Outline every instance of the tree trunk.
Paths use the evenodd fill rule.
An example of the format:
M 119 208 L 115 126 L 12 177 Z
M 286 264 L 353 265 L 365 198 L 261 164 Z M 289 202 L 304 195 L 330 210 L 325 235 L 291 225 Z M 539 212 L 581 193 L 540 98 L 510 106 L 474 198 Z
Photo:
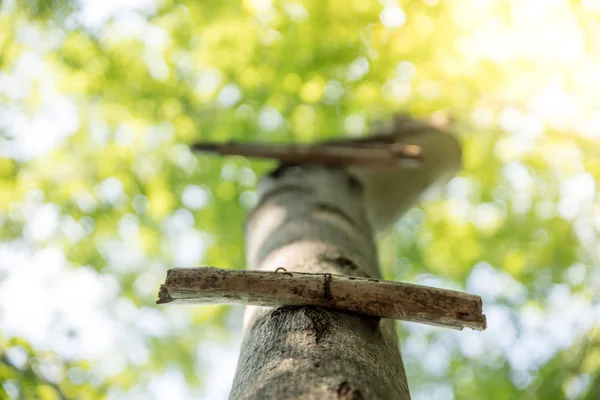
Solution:
M 409 391 L 393 321 L 313 307 L 292 307 L 274 308 L 247 306 L 244 318 L 244 338 L 230 399 L 410 399 Z M 289 271 L 327 273 L 380 278 L 377 256 L 372 229 L 365 213 L 363 185 L 343 168 L 284 166 L 280 167 L 261 181 L 259 203 L 248 218 L 246 228 L 246 245 L 248 268 L 272 272 L 281 266 Z M 326 276 L 323 283 L 323 297 L 331 296 Z
M 246 226 L 246 254 L 249 269 L 272 271 L 283 268 L 289 271 L 326 273 L 381 278 L 373 235 L 389 227 L 428 189 L 445 183 L 459 171 L 461 164 L 461 149 L 455 138 L 425 123 L 405 117 L 398 117 L 378 135 L 364 139 L 333 141 L 331 145 L 366 147 L 379 143 L 415 145 L 420 149 L 418 168 L 389 168 L 384 170 L 353 165 L 346 168 L 318 166 L 281 166 L 260 181 L 259 188 L 259 203 L 248 218 Z M 411 399 L 393 321 L 314 307 L 287 307 L 275 308 L 247 306 L 244 318 L 244 339 L 230 398 L 235 399 L 362 399 L 402 400 Z M 331 299 L 330 282 L 324 275 L 322 297 Z

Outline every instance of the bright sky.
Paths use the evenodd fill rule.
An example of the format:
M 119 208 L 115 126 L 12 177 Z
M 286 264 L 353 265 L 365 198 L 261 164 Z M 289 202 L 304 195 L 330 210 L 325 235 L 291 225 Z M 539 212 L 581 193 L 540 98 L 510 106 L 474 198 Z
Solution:
M 144 340 L 202 327 L 194 327 L 185 308 L 169 307 L 160 312 L 154 307 L 139 308 L 119 296 L 119 283 L 108 274 L 99 274 L 89 266 L 70 266 L 61 247 L 51 243 L 55 235 L 64 234 L 74 244 L 90 232 L 92 220 L 78 222 L 61 213 L 59 206 L 45 202 L 42 192 L 32 191 L 18 207 L 26 219 L 23 239 L 0 244 L 0 331 L 7 336 L 22 336 L 37 348 L 52 350 L 62 357 L 93 360 L 93 374 L 101 378 L 120 372 L 128 362 L 143 364 L 150 354 Z M 473 111 L 473 121 L 481 126 L 489 125 L 495 117 L 509 134 L 496 145 L 497 155 L 505 162 L 502 173 L 512 194 L 517 197 L 526 212 L 531 203 L 533 177 L 514 154 L 529 151 L 533 137 L 542 134 L 544 126 L 574 128 L 583 137 L 600 137 L 600 110 L 586 112 L 598 105 L 600 89 L 600 60 L 587 57 L 581 31 L 566 8 L 567 0 L 528 0 L 515 3 L 513 26 L 505 26 L 497 20 L 473 21 L 463 9 L 492 6 L 491 1 L 460 1 L 456 9 L 472 33 L 456 45 L 457 51 L 472 60 L 488 59 L 504 61 L 519 56 L 533 57 L 545 65 L 539 73 L 549 75 L 548 84 L 538 88 L 526 110 L 506 106 L 499 116 L 492 116 L 485 107 Z M 600 320 L 600 307 L 570 290 L 570 284 L 579 284 L 586 276 L 588 266 L 579 263 L 568 268 L 563 283 L 554 286 L 542 309 L 532 305 L 515 312 L 506 305 L 522 303 L 525 293 L 523 286 L 508 275 L 483 262 L 472 268 L 466 291 L 483 295 L 489 326 L 485 332 L 465 331 L 440 335 L 438 343 L 429 344 L 416 334 L 402 344 L 405 357 L 421 358 L 428 372 L 435 376 L 449 367 L 447 353 L 454 351 L 492 363 L 502 354 L 507 354 L 516 384 L 526 386 L 536 369 Z M 43 36 L 32 27 L 23 26 L 17 39 L 32 44 L 10 73 L 0 72 L 0 92 L 13 99 L 27 97 L 33 82 L 40 79 L 41 105 L 32 117 L 9 104 L 0 104 L 0 123 L 10 132 L 19 132 L 13 141 L 1 144 L 0 155 L 26 161 L 51 151 L 77 130 L 80 123 L 75 102 L 56 91 L 51 73 L 41 59 L 61 41 L 61 37 Z M 84 7 L 76 19 L 99 34 L 144 37 L 157 52 L 147 51 L 148 62 L 157 77 L 162 73 L 160 49 L 169 39 L 165 31 L 146 22 L 140 16 L 155 10 L 155 0 L 111 1 L 80 0 Z M 581 239 L 590 242 L 596 237 L 590 232 L 600 229 L 600 209 L 593 207 L 597 190 L 593 177 L 584 171 L 581 153 L 574 149 L 561 151 L 560 164 L 578 172 L 561 179 L 559 206 L 538 204 L 540 215 L 558 215 L 574 223 Z M 133 215 L 124 217 L 119 226 L 120 237 L 100 247 L 111 269 L 138 271 L 136 289 L 144 297 L 164 280 L 165 265 L 146 265 L 137 238 L 138 222 Z M 202 397 L 215 400 L 227 398 L 237 359 L 239 339 L 226 345 L 200 341 L 196 355 L 206 375 Z M 167 244 L 181 267 L 199 265 L 211 240 L 206 234 L 194 228 L 193 213 L 181 209 L 165 220 L 163 228 L 173 240 Z M 457 217 L 483 227 L 493 225 L 503 218 L 505 211 L 494 204 L 481 204 L 474 210 L 469 198 L 470 182 L 458 177 L 449 184 L 450 207 Z M 153 380 L 150 387 L 136 388 L 127 398 L 160 399 L 198 398 L 199 393 L 191 393 L 179 371 L 174 369 Z M 193 211 L 201 208 L 210 200 L 210 192 L 202 185 L 191 185 L 183 191 L 182 202 Z M 119 203 L 123 191 L 117 178 L 110 178 L 99 184 L 95 191 L 101 202 Z M 407 17 L 395 1 L 386 1 L 379 19 L 389 29 L 401 26 Z M 453 399 L 452 390 L 441 383 L 413 396 L 417 399 Z M 278 110 L 266 108 L 258 116 L 261 129 L 273 130 L 282 122 Z M 217 100 L 224 107 L 236 102 L 241 92 L 233 84 L 222 89 Z M 219 71 L 209 71 L 198 83 L 198 91 L 218 90 Z M 567 91 L 559 79 L 552 79 L 553 71 L 567 70 L 575 77 L 575 89 Z M 358 59 L 350 65 L 348 73 L 360 76 L 370 68 L 366 59 Z M 424 274 L 416 283 L 449 288 L 452 284 Z M 65 378 L 51 364 L 43 372 L 48 380 L 59 381 Z M 584 0 L 589 12 L 600 13 L 600 1 Z M 435 328 L 406 323 L 410 332 L 427 332 Z M 80 199 L 82 209 L 96 207 L 93 196 Z M 398 73 L 415 74 L 414 65 L 405 62 Z M 256 10 L 270 9 L 270 1 L 253 1 Z M 110 17 L 117 20 L 113 31 L 102 30 Z M 17 365 L 24 356 L 15 350 L 8 355 Z M 587 383 L 583 380 L 570 389 L 571 398 Z M 307 17 L 302 10 L 294 10 L 301 18 Z M 102 131 L 94 133 L 102 141 Z M 520 320 L 521 331 L 514 322 Z

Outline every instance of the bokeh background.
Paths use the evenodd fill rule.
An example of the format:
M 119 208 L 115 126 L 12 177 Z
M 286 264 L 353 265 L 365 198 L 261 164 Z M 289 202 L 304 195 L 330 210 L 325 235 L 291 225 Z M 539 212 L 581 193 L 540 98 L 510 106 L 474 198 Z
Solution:
M 241 306 L 156 307 L 157 291 L 169 267 L 206 265 L 244 269 L 242 226 L 245 214 L 256 203 L 255 182 L 274 163 L 191 154 L 187 145 L 199 140 L 310 141 L 343 135 L 360 136 L 398 110 L 453 127 L 464 147 L 464 170 L 442 191 L 431 193 L 379 240 L 381 265 L 386 278 L 468 291 L 483 296 L 489 327 L 486 332 L 453 331 L 407 323 L 398 324 L 413 399 L 600 399 L 599 289 L 600 173 L 600 0 L 552 0 L 304 0 L 185 1 L 165 0 L 2 0 L 0 12 L 0 399 L 226 399 L 233 375 L 240 341 Z

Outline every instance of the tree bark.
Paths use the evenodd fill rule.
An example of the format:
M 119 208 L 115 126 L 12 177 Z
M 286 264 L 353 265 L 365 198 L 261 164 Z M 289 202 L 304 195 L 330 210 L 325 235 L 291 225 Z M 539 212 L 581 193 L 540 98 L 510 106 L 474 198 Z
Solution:
M 418 168 L 394 168 L 384 171 L 357 165 L 339 167 L 282 165 L 259 183 L 259 203 L 249 216 L 246 225 L 246 253 L 249 269 L 271 271 L 282 267 L 289 271 L 359 276 L 375 279 L 381 279 L 373 236 L 389 227 L 428 189 L 445 183 L 457 173 L 461 164 L 461 149 L 455 138 L 425 123 L 401 116 L 376 136 L 355 141 L 341 140 L 329 143 L 333 145 L 363 147 L 386 143 L 403 143 L 420 148 Z M 272 308 L 257 306 L 247 306 L 244 318 L 244 338 L 230 399 L 365 399 L 400 400 L 411 399 L 393 321 L 317 307 L 303 306 Z
M 315 307 L 290 307 L 274 308 L 247 306 L 244 318 L 244 338 L 230 399 L 410 399 L 409 391 L 393 321 Z M 273 271 L 282 266 L 288 271 L 326 273 L 381 279 L 371 226 L 367 219 L 363 201 L 363 186 L 343 168 L 281 166 L 262 180 L 259 188 L 261 200 L 248 218 L 246 226 L 246 247 L 249 269 Z
M 313 306 L 360 314 L 367 316 L 402 320 L 461 330 L 465 327 L 478 330 L 484 330 L 486 326 L 486 319 L 482 312 L 482 297 L 451 290 L 376 279 L 323 273 L 290 272 L 282 268 L 273 271 L 255 271 L 223 269 L 212 267 L 197 267 L 195 268 L 175 268 L 168 271 L 165 283 L 161 287 L 157 304 L 212 304 L 221 303 L 253 305 L 273 307 L 296 306 Z

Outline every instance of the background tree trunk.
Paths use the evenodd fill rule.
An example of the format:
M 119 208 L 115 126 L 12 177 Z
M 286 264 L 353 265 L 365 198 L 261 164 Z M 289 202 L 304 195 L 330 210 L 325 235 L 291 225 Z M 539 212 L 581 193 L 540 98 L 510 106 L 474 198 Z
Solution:
M 409 392 L 393 321 L 339 312 L 312 307 L 294 307 L 272 308 L 247 306 L 244 318 L 244 339 L 230 398 L 236 399 L 410 399 Z M 248 218 L 246 228 L 246 245 L 248 268 L 269 271 L 282 267 L 290 271 L 328 273 L 380 278 L 377 256 L 372 230 L 365 211 L 362 184 L 343 168 L 301 167 L 283 165 L 263 179 L 259 187 L 259 203 Z M 330 296 L 326 276 L 323 283 L 323 296 Z

